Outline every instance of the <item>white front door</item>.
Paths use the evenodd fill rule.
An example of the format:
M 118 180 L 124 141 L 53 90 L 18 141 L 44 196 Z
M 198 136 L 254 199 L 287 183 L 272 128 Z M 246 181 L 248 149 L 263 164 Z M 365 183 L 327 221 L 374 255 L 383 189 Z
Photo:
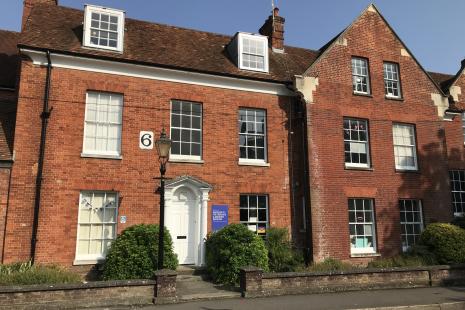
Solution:
M 195 264 L 195 246 L 197 242 L 196 233 L 196 223 L 197 225 L 196 216 L 197 218 L 196 212 L 198 209 L 198 203 L 195 199 L 195 196 L 191 193 L 187 191 L 179 193 L 166 209 L 166 226 L 169 230 L 173 241 L 174 250 L 178 257 L 179 264 Z

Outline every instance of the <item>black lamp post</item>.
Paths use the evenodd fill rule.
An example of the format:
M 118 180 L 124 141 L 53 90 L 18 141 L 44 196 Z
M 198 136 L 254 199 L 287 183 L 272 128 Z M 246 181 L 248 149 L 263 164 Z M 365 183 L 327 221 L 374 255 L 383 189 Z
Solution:
M 159 270 L 163 269 L 164 261 L 164 212 L 165 180 L 164 176 L 166 171 L 166 164 L 169 158 L 169 154 L 171 146 L 171 140 L 167 136 L 164 128 L 163 128 L 159 139 L 155 142 L 159 158 L 160 166 L 160 175 L 161 173 L 160 182 L 160 211 L 159 228 L 158 261 L 158 268 Z

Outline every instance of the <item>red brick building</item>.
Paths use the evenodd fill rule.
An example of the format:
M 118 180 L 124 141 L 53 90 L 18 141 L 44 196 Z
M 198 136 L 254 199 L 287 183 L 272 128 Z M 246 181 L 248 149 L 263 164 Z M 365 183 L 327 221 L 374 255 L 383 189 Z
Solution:
M 38 262 L 71 265 L 88 265 L 102 261 L 117 233 L 134 224 L 159 222 L 159 196 L 155 192 L 159 166 L 156 151 L 143 145 L 140 137 L 157 136 L 164 127 L 173 141 L 167 175 L 170 179 L 166 188 L 166 226 L 170 229 L 181 264 L 204 264 L 204 238 L 212 228 L 212 209 L 216 206 L 228 206 L 229 223 L 240 222 L 261 235 L 271 226 L 288 227 L 295 241 L 317 260 L 332 257 L 357 262 L 398 253 L 414 244 L 424 225 L 434 221 L 448 221 L 465 212 L 459 187 L 451 197 L 451 185 L 462 181 L 463 140 L 461 90 L 463 71 L 454 76 L 426 73 L 374 6 L 370 6 L 344 31 L 318 51 L 284 46 L 284 20 L 276 9 L 259 30 L 260 34 L 238 33 L 233 37 L 128 19 L 123 11 L 89 5 L 82 11 L 59 6 L 55 0 L 26 0 L 22 32 L 17 43 L 21 58 L 18 83 L 9 86 L 14 103 L 17 84 L 17 109 L 13 153 L 11 136 L 6 160 L 13 161 L 11 180 L 2 176 L 0 190 L 10 187 L 0 198 L 0 236 L 3 263 L 32 259 Z

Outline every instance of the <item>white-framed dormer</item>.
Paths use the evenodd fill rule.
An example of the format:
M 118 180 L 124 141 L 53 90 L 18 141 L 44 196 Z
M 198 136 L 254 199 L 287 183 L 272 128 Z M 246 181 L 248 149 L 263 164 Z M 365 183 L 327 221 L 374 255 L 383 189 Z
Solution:
M 109 50 L 119 52 L 123 52 L 124 41 L 125 17 L 125 12 L 120 10 L 91 5 L 85 5 L 84 16 L 83 46 L 93 48 Z
M 230 44 L 229 43 L 228 49 L 231 56 L 236 63 L 239 69 L 267 73 L 269 72 L 269 60 L 268 37 L 257 34 L 238 32 L 235 36 Z

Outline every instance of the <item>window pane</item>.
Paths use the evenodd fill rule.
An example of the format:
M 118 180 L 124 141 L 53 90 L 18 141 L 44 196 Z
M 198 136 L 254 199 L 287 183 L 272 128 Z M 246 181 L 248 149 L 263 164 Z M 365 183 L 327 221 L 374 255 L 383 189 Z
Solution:
M 398 169 L 417 170 L 416 145 L 414 133 L 414 129 L 413 125 L 405 124 L 393 124 L 393 139 L 396 168 Z
M 78 234 L 76 258 L 101 258 L 105 257 L 106 251 L 109 243 L 116 238 L 116 219 L 118 203 L 116 193 L 110 192 L 81 192 L 79 211 Z
M 202 130 L 201 128 L 202 108 L 200 104 L 185 101 L 173 100 L 171 104 L 171 134 L 172 140 L 176 142 L 179 141 L 183 143 L 176 145 L 177 146 L 172 145 L 171 154 L 176 155 L 192 156 L 201 157 Z
M 423 229 L 423 222 L 421 214 L 422 214 L 421 202 L 416 200 L 407 199 L 399 201 L 400 214 L 400 218 L 402 246 L 403 251 L 406 251 L 413 246 L 421 233 Z
M 351 243 L 351 248 L 353 253 L 372 253 L 376 251 L 376 248 L 374 243 L 375 237 L 375 231 L 373 211 L 373 201 L 370 199 L 349 199 L 348 203 L 349 209 L 349 231 Z M 358 210 L 355 213 L 354 210 Z
M 352 67 L 353 91 L 357 93 L 370 94 L 369 86 L 369 82 L 368 63 L 366 59 L 358 58 L 352 58 Z
M 247 159 L 257 159 L 266 161 L 266 112 L 263 110 L 241 108 L 239 112 L 239 128 L 240 134 L 239 138 L 240 152 L 240 158 Z M 242 148 L 242 146 L 247 146 L 247 148 Z
M 345 160 L 346 166 L 354 166 L 369 167 L 369 154 L 368 131 L 368 124 L 366 120 L 354 119 L 349 118 L 345 118 L 343 125 L 344 127 L 343 131 L 345 150 Z
M 240 195 L 240 221 L 247 226 L 256 233 L 260 235 L 265 235 L 268 224 L 268 200 L 266 195 Z

